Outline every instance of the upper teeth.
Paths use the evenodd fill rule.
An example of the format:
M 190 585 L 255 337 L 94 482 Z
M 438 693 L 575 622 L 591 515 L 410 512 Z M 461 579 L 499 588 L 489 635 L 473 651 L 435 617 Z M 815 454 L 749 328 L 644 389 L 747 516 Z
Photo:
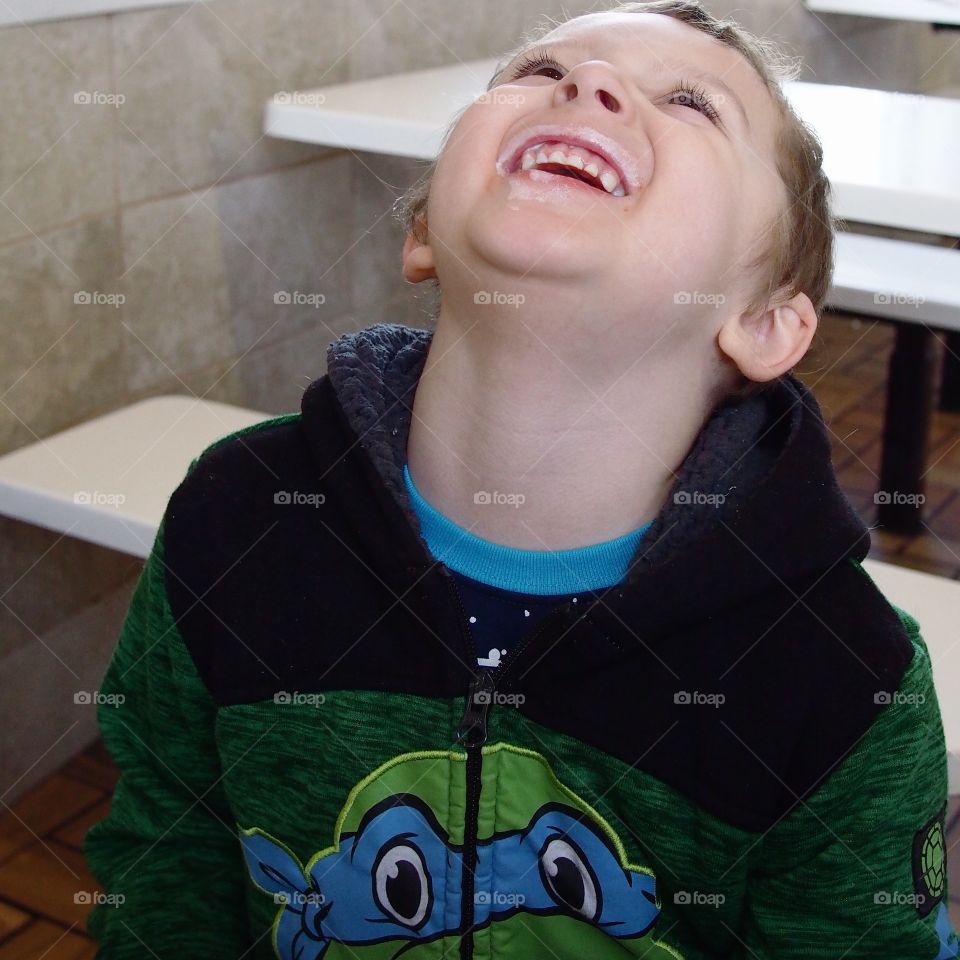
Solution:
M 625 192 L 618 175 L 602 158 L 588 150 L 559 142 L 546 141 L 539 144 L 532 145 L 523 152 L 519 169 L 526 170 L 538 165 L 549 163 L 555 163 L 567 165 L 583 171 L 598 179 L 606 191 L 615 196 L 624 196 Z

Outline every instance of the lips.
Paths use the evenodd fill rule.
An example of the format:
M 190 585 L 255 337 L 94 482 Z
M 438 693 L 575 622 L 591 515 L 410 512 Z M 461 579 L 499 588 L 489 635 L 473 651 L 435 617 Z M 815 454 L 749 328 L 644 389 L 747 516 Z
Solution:
M 517 172 L 525 149 L 545 141 L 557 141 L 586 149 L 600 156 L 618 175 L 627 196 L 636 193 L 641 187 L 641 183 L 637 161 L 616 141 L 593 128 L 582 126 L 548 126 L 544 125 L 525 129 L 509 140 L 497 160 L 496 167 L 502 177 Z

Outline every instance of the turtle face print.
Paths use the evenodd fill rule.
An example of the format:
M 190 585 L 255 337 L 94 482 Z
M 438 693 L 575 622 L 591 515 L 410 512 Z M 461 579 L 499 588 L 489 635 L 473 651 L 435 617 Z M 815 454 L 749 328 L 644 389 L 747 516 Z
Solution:
M 463 935 L 464 842 L 462 816 L 450 778 L 463 770 L 458 754 L 435 753 L 395 758 L 354 788 L 338 820 L 333 845 L 314 854 L 304 866 L 286 845 L 257 827 L 240 829 L 241 846 L 250 875 L 258 889 L 273 895 L 278 907 L 273 929 L 275 950 L 280 960 L 332 960 L 339 956 L 389 957 L 447 937 Z M 475 836 L 476 859 L 472 915 L 473 932 L 503 930 L 515 952 L 527 942 L 535 952 L 552 939 L 598 958 L 631 954 L 676 960 L 677 953 L 653 939 L 652 932 L 660 911 L 652 872 L 626 862 L 620 845 L 605 822 L 563 787 L 523 817 L 527 821 Z M 545 783 L 543 757 L 499 743 L 491 751 L 511 751 L 510 762 L 537 766 L 540 776 L 512 782 Z M 389 784 L 419 787 L 385 793 Z
M 305 870 L 290 851 L 255 828 L 240 834 L 248 869 L 256 885 L 274 896 L 282 908 L 275 936 L 280 958 L 312 960 L 323 956 L 330 942 L 360 946 L 390 940 L 433 939 L 447 932 L 447 875 L 458 875 L 455 858 L 448 868 L 447 857 L 457 855 L 447 847 L 435 817 L 418 798 L 399 795 L 383 801 L 369 811 L 356 834 L 342 837 L 338 849 L 323 853 Z

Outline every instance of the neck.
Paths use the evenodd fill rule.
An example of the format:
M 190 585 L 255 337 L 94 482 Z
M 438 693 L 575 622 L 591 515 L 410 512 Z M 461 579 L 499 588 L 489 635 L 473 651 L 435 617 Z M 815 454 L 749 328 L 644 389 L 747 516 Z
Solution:
M 698 380 L 662 363 L 662 352 L 638 348 L 637 359 L 614 371 L 601 371 L 586 358 L 579 367 L 549 348 L 545 338 L 517 319 L 491 322 L 486 317 L 468 324 L 454 324 L 442 311 L 415 394 L 406 458 L 412 480 L 425 500 L 443 515 L 486 541 L 526 550 L 564 550 L 605 542 L 635 531 L 655 518 L 672 488 L 678 470 L 709 415 L 705 388 L 700 394 L 689 386 Z

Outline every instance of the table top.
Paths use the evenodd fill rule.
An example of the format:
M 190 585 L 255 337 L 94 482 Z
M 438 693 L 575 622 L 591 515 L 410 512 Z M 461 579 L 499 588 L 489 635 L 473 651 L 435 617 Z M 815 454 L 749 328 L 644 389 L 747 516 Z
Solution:
M 147 399 L 84 423 L 0 457 L 0 514 L 144 558 L 149 554 L 169 498 L 187 472 L 191 460 L 217 439 L 272 415 L 188 396 L 166 395 Z
M 935 685 L 944 727 L 948 757 L 948 776 L 951 796 L 960 793 L 960 681 L 960 582 L 943 577 L 867 558 L 862 565 L 889 602 L 904 610 L 916 619 L 930 655 Z
M 960 25 L 960 0 L 806 0 L 806 6 L 810 11 L 875 17 L 879 18 L 932 23 Z
M 785 84 L 785 92 L 800 116 L 818 132 L 824 147 L 824 164 L 833 186 L 833 214 L 841 218 L 917 231 L 960 237 L 960 100 L 842 86 L 793 81 Z M 264 133 L 276 137 L 344 148 L 431 160 L 439 151 L 444 128 L 452 118 L 484 90 L 498 63 L 493 58 L 301 91 L 284 91 L 266 102 Z

